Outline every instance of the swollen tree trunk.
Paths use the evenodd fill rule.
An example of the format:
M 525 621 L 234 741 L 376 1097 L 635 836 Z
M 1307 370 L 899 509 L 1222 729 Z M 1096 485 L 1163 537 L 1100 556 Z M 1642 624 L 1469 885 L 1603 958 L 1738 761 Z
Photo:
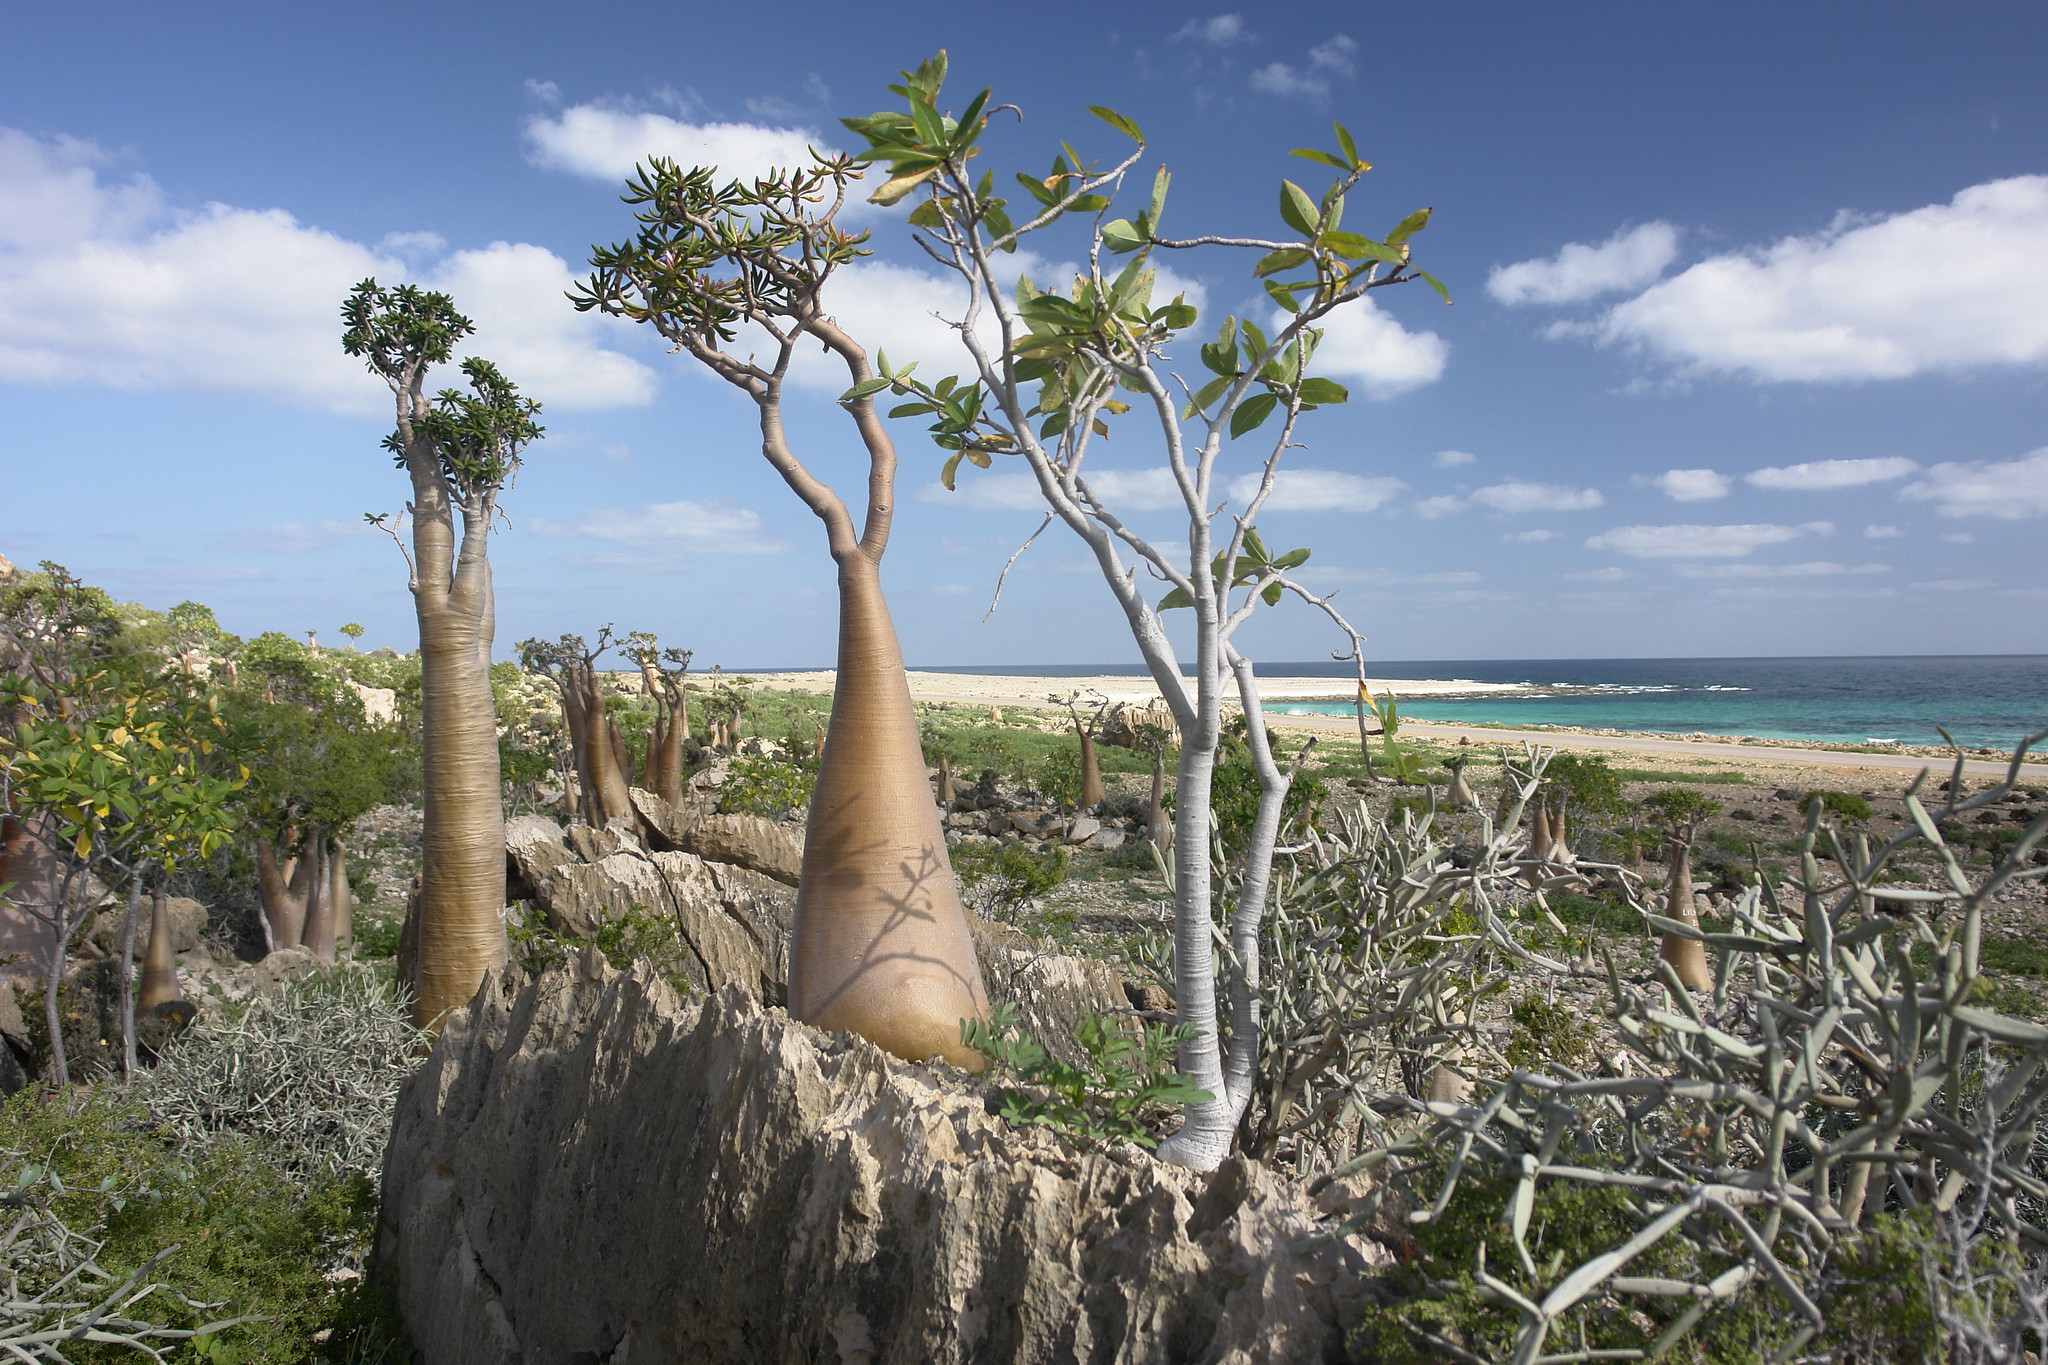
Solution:
M 640 767 L 640 786 L 642 790 L 653 792 L 657 790 L 659 755 L 663 740 L 663 731 L 666 724 L 666 717 L 658 713 L 655 722 L 646 739 Z
M 1105 794 L 1094 737 L 1084 728 L 1080 728 L 1077 720 L 1080 745 L 1081 767 L 1081 791 L 1078 810 L 1092 810 L 1100 806 L 1105 799 Z
M 1666 917 L 1691 927 L 1697 927 L 1699 923 L 1692 887 L 1689 840 L 1673 837 L 1670 850 L 1670 873 L 1667 885 Z M 1702 942 L 1667 932 L 1661 939 L 1660 954 L 1688 989 L 1702 991 L 1712 989 L 1712 976 Z
M 353 897 L 347 871 L 347 856 L 344 844 L 337 839 L 332 845 L 329 898 L 331 903 L 336 948 L 337 952 L 353 952 Z
M 0 816 L 0 885 L 7 888 L 0 895 L 0 952 L 16 953 L 40 970 L 46 968 L 49 945 L 45 915 L 57 914 L 61 898 L 60 877 L 54 850 L 55 830 L 54 816 L 46 810 Z
M 792 938 L 789 996 L 791 1014 L 820 1028 L 855 1031 L 901 1058 L 939 1057 L 977 1069 L 982 1060 L 961 1043 L 960 1022 L 987 1015 L 987 998 L 922 758 L 921 744 L 898 641 L 881 589 L 878 567 L 857 544 L 834 548 L 839 564 L 840 623 L 836 679 L 828 742 L 819 770 L 810 812 Z
M 153 897 L 150 935 L 144 965 L 138 1003 L 139 1010 L 146 1014 L 159 1006 L 183 998 L 177 974 L 166 897 L 160 888 Z
M 615 718 L 607 716 L 607 730 L 614 758 L 615 768 L 621 784 L 630 789 L 630 776 L 635 768 L 630 747 L 624 739 Z M 628 796 L 625 809 L 616 814 L 631 814 L 630 796 Z
M 660 746 L 651 790 L 672 806 L 681 806 L 684 760 L 684 742 L 688 734 L 687 700 L 679 682 L 663 720 Z
M 1465 778 L 1464 769 L 1461 767 L 1455 771 L 1447 796 L 1448 803 L 1455 809 L 1478 809 L 1479 803 L 1475 794 Z
M 595 813 L 594 824 L 602 827 L 612 819 L 632 813 L 628 784 L 620 764 L 620 756 L 615 740 L 615 730 L 605 712 L 604 699 L 592 674 L 585 685 L 583 700 L 586 765 L 589 771 Z
M 938 760 L 937 769 L 937 803 L 941 808 L 949 811 L 953 808 L 956 798 L 954 778 L 948 757 L 941 755 Z
M 317 856 L 309 854 L 307 861 L 316 864 L 300 945 L 324 963 L 334 962 L 336 954 L 336 926 L 334 900 L 332 893 L 333 870 L 326 848 L 326 840 L 321 838 Z

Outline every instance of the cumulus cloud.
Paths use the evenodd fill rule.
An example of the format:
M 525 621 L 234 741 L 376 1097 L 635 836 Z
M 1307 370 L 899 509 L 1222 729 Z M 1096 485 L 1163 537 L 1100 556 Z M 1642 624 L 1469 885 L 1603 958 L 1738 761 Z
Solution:
M 1597 569 L 1567 572 L 1560 576 L 1567 581 L 1590 582 L 1614 582 L 1632 579 L 1637 575 L 1617 566 L 1609 566 Z
M 1378 509 L 1409 486 L 1397 479 L 1312 468 L 1282 468 L 1276 480 L 1274 490 L 1263 510 L 1278 512 L 1322 512 L 1367 513 Z M 1248 504 L 1260 484 L 1259 475 L 1247 474 L 1231 483 L 1230 494 L 1241 506 Z
M 1901 456 L 1857 459 L 1834 459 L 1759 469 L 1745 476 L 1746 481 L 1754 486 L 1777 490 L 1810 491 L 1829 491 L 1897 479 L 1916 471 L 1919 465 Z
M 1432 464 L 1439 468 L 1453 468 L 1466 466 L 1476 463 L 1478 459 L 1476 454 L 1458 450 L 1442 450 L 1431 457 Z
M 1572 511 L 1596 508 L 1604 504 L 1604 496 L 1597 490 L 1511 479 L 1475 490 L 1463 497 L 1445 495 L 1425 500 L 1417 505 L 1417 513 L 1427 519 L 1447 515 L 1475 506 L 1508 515 L 1539 511 Z
M 1307 584 L 1368 584 L 1394 586 L 1420 586 L 1435 587 L 1472 584 L 1483 581 L 1483 575 L 1477 571 L 1467 570 L 1412 573 L 1392 571 L 1383 568 L 1357 569 L 1334 566 L 1317 566 L 1301 570 L 1297 576 Z
M 606 181 L 624 181 L 636 165 L 660 155 L 686 166 L 714 166 L 727 178 L 749 181 L 777 168 L 810 164 L 810 147 L 831 151 L 813 129 L 726 122 L 692 123 L 660 113 L 587 102 L 530 118 L 525 127 L 528 160 L 543 168 Z
M 639 550 L 669 554 L 694 553 L 745 555 L 785 553 L 793 547 L 772 531 L 758 513 L 727 498 L 644 504 L 634 508 L 600 508 L 566 519 L 533 518 L 530 524 L 536 534 L 549 538 L 598 540 Z M 615 556 L 606 562 L 633 563 L 632 556 Z
M 1867 526 L 1862 534 L 1868 539 L 1884 539 L 1899 538 L 1903 533 L 1897 526 L 1872 524 Z
M 1899 496 L 1908 500 L 1932 502 L 1940 514 L 1953 517 L 1980 515 L 2011 519 L 2048 514 L 2048 447 L 2040 448 L 2016 460 L 1999 462 L 1947 462 L 1928 468 L 1923 478 L 1903 488 Z
M 1355 74 L 1356 41 L 1346 35 L 1338 34 L 1310 49 L 1304 62 L 1297 64 L 1276 61 L 1254 69 L 1249 79 L 1253 90 L 1282 97 L 1301 97 L 1318 100 L 1328 97 L 1333 79 L 1350 77 Z
M 1505 534 L 1502 538 L 1504 543 L 1544 543 L 1558 538 L 1558 533 L 1545 529 L 1533 529 L 1524 531 Z
M 1658 221 L 1619 231 L 1598 246 L 1569 242 L 1555 257 L 1528 260 L 1493 268 L 1486 289 L 1497 300 L 1512 307 L 1529 304 L 1559 305 L 1581 302 L 1606 293 L 1639 289 L 1657 279 L 1677 255 L 1678 231 L 1670 223 Z
M 1986 578 L 1970 578 L 1968 579 L 1945 579 L 1917 582 L 1910 585 L 1914 590 L 1945 592 L 1963 592 L 1980 591 L 1994 586 L 1994 580 Z
M 1210 46 L 1222 47 L 1231 45 L 1243 36 L 1244 26 L 1242 17 L 1235 13 L 1225 13 L 1206 19 L 1190 19 L 1173 36 L 1172 42 L 1193 42 Z
M 1680 577 L 1699 579 L 1761 578 L 1797 578 L 1879 574 L 1889 572 L 1890 566 L 1876 563 L 1848 566 L 1833 562 L 1816 562 L 1770 565 L 1744 562 L 1712 565 L 1681 564 L 1673 571 Z
M 335 310 L 350 286 L 371 275 L 388 284 L 408 280 L 450 290 L 480 330 L 457 354 L 491 354 L 518 384 L 556 410 L 646 403 L 656 388 L 653 371 L 608 346 L 628 325 L 573 312 L 560 298 L 571 277 L 567 264 L 538 246 L 503 243 L 447 256 L 422 271 L 394 252 L 428 250 L 430 234 L 413 234 L 381 251 L 305 224 L 282 210 L 250 210 L 212 203 L 194 211 L 175 208 L 146 176 L 111 184 L 101 177 L 108 158 L 91 144 L 0 129 L 0 381 L 40 384 L 97 383 L 119 388 L 254 394 L 338 411 L 389 412 L 389 391 L 337 345 Z
M 1730 477 L 1709 469 L 1672 469 L 1651 480 L 1666 496 L 1675 501 L 1690 502 L 1714 500 L 1726 496 L 1732 484 Z
M 2048 235 L 2048 175 L 2030 175 L 1983 183 L 1963 190 L 1949 202 L 1876 218 L 1845 213 L 1820 232 L 1706 259 L 1613 308 L 1593 329 L 1605 341 L 1639 346 L 1687 371 L 1736 375 L 1760 382 L 1852 382 L 2041 364 L 2048 359 L 2048 256 L 2039 246 Z
M 1369 296 L 1338 309 L 1319 323 L 1325 335 L 1315 354 L 1314 369 L 1362 389 L 1366 398 L 1387 400 L 1441 379 L 1446 366 L 1450 346 L 1438 334 L 1428 331 L 1410 332 Z M 1275 329 L 1284 324 L 1287 317 L 1275 310 L 1268 321 Z
M 1833 528 L 1827 523 L 1811 523 L 1801 526 L 1762 524 L 1712 525 L 1637 525 L 1618 527 L 1587 539 L 1586 548 L 1615 552 L 1637 558 L 1697 559 L 1743 557 L 1760 547 L 1799 539 L 1810 534 L 1825 534 Z

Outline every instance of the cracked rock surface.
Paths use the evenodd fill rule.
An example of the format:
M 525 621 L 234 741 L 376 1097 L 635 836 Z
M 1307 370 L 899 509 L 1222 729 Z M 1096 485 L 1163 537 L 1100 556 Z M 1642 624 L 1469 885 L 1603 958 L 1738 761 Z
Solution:
M 1167 1166 L 1134 1147 L 1082 1151 L 1046 1129 L 1012 1129 L 990 1113 L 992 1087 L 949 1068 L 903 1064 L 854 1036 L 822 1033 L 761 1005 L 735 982 L 708 996 L 680 997 L 644 969 L 618 974 L 593 950 L 535 979 L 495 974 L 445 1028 L 429 1060 L 403 1090 L 387 1155 L 378 1258 L 394 1274 L 398 1306 L 425 1365 L 524 1365 L 562 1361 L 756 1363 L 1092 1362 L 1161 1365 L 1342 1360 L 1342 1336 L 1368 1310 L 1363 1283 L 1387 1258 L 1376 1244 L 1348 1236 L 1302 1245 L 1327 1226 L 1298 1188 L 1240 1159 L 1207 1176 Z

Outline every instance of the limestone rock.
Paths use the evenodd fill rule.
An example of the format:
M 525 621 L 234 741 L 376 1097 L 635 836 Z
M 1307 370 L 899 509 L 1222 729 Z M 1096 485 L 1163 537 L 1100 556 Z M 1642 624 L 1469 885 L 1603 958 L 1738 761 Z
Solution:
M 664 851 L 681 850 L 688 829 L 695 817 L 694 807 L 687 815 L 657 794 L 634 786 L 629 793 L 639 819 L 643 842 L 651 849 Z
M 708 861 L 751 869 L 793 887 L 799 880 L 803 854 L 803 835 L 792 827 L 757 816 L 740 814 L 710 814 L 699 819 L 690 826 L 681 842 L 683 849 Z
M 514 900 L 534 899 L 552 870 L 575 859 L 562 826 L 548 817 L 530 814 L 508 818 L 505 823 L 507 854 L 507 897 Z
M 1089 815 L 1077 815 L 1072 821 L 1066 832 L 1066 838 L 1069 843 L 1084 844 L 1101 831 L 1103 827 L 1101 821 Z
M 763 874 L 735 866 L 711 863 L 688 852 L 658 852 L 645 857 L 622 850 L 593 863 L 566 863 L 553 870 L 535 898 L 555 932 L 590 940 L 602 925 L 638 910 L 672 919 L 692 955 L 683 972 L 694 987 L 713 990 L 737 981 L 759 998 L 778 1002 L 786 997 L 787 946 L 794 918 L 795 892 Z
M 546 1361 L 911 1365 L 932 1362 L 1260 1365 L 1342 1358 L 1342 1336 L 1366 1314 L 1365 1277 L 1389 1258 L 1376 1245 L 1348 1236 L 1304 1246 L 1329 1225 L 1299 1191 L 1260 1167 L 1233 1159 L 1211 1178 L 1166 1165 L 1133 1147 L 1083 1152 L 1045 1129 L 1012 1129 L 991 1113 L 985 1086 L 953 1070 L 902 1064 L 855 1036 L 823 1034 L 759 1006 L 737 987 L 684 1001 L 648 972 L 613 973 L 594 950 L 530 983 L 495 973 L 443 1029 L 431 1057 L 402 1090 L 386 1157 L 377 1259 L 394 1277 L 395 1303 L 424 1365 L 518 1365 Z
M 174 953 L 189 952 L 199 945 L 208 921 L 208 910 L 202 903 L 186 897 L 170 897 L 166 903 Z M 121 905 L 99 912 L 82 938 L 94 955 L 108 959 L 118 954 L 127 910 L 125 900 Z M 132 959 L 140 961 L 146 953 L 150 929 L 151 905 L 146 895 L 139 907 Z
M 1097 851 L 1112 851 L 1121 847 L 1129 836 L 1121 829 L 1106 828 L 1098 831 L 1085 841 L 1084 847 Z

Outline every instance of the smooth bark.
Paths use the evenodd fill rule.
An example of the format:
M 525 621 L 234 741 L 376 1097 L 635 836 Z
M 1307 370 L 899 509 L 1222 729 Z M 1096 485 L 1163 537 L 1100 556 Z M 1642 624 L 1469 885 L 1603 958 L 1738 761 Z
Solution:
M 338 840 L 332 842 L 329 891 L 335 948 L 337 952 L 350 952 L 353 946 L 353 896 L 347 873 L 347 856 L 344 844 Z
M 324 963 L 333 963 L 336 955 L 336 927 L 332 889 L 333 878 L 331 865 L 323 840 L 321 848 L 306 860 L 315 866 L 300 945 Z
M 953 808 L 956 798 L 955 782 L 949 759 L 941 754 L 937 766 L 937 782 L 936 801 L 942 809 L 949 811 Z
M 160 888 L 153 897 L 150 933 L 143 970 L 138 1005 L 141 1012 L 148 1013 L 160 1005 L 182 999 L 182 990 L 178 979 L 169 918 L 167 898 Z
M 840 623 L 836 682 L 828 740 L 811 804 L 793 934 L 789 996 L 791 1014 L 818 1027 L 854 1031 L 898 1056 L 915 1059 L 937 1056 L 974 1068 L 982 1061 L 960 1043 L 960 1020 L 987 1016 L 987 999 L 926 772 L 898 641 L 875 567 L 857 547 L 839 569 Z
M 1666 917 L 1695 928 L 1699 922 L 1692 885 L 1690 840 L 1673 838 L 1670 850 L 1670 873 L 1667 884 Z M 1688 989 L 1702 991 L 1711 989 L 1713 981 L 1703 942 L 1667 932 L 1661 939 L 1660 954 Z
M 118 1007 L 122 1036 L 122 1067 L 124 1075 L 132 1075 L 138 1066 L 134 1022 L 134 951 L 143 879 L 138 875 L 131 880 L 129 895 L 117 961 L 120 969 Z

